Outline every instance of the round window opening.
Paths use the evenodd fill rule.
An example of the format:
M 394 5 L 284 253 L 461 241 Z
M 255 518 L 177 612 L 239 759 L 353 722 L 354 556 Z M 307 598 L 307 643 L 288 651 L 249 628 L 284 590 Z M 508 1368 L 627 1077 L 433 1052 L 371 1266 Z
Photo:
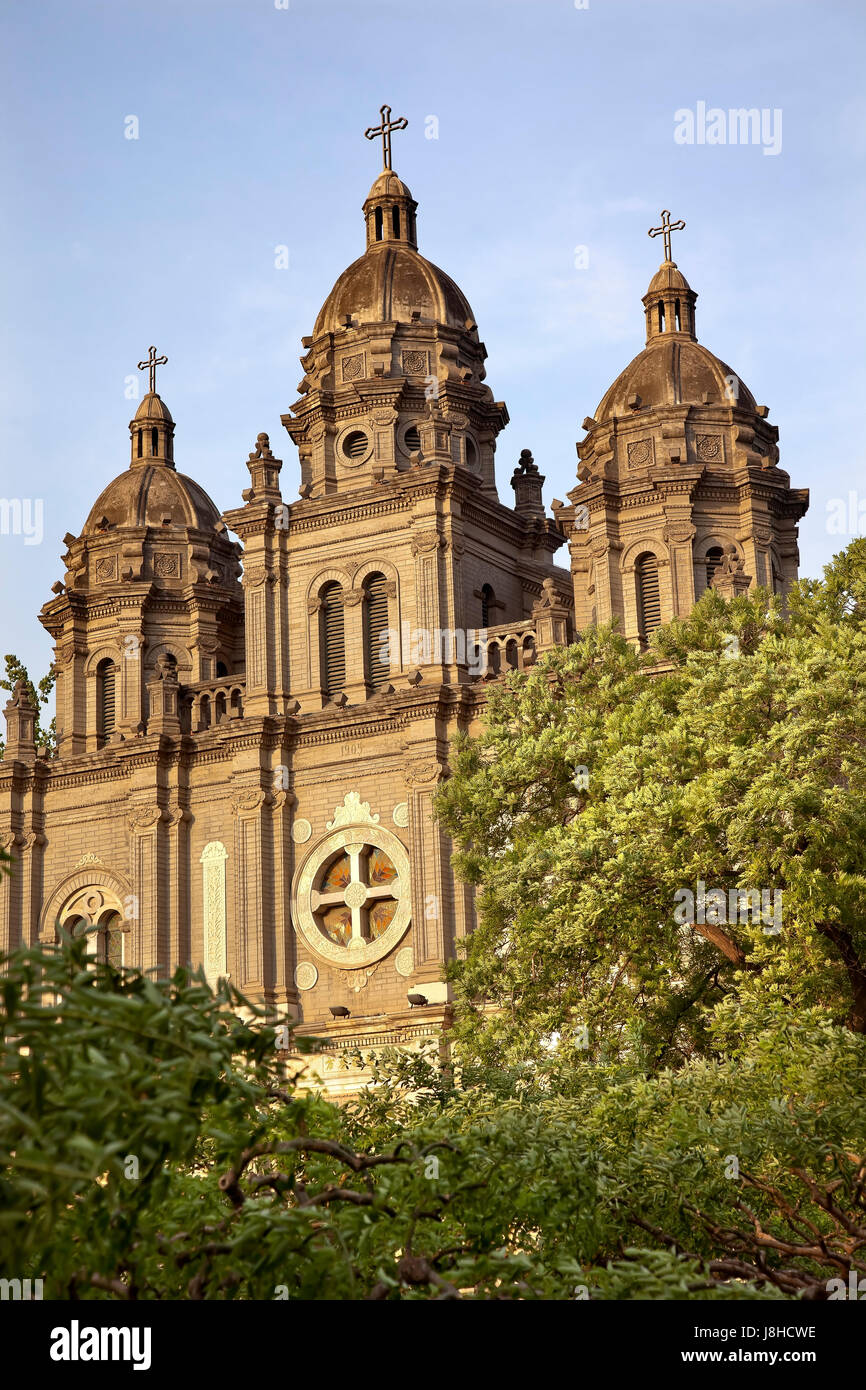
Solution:
M 400 840 L 382 827 L 370 825 L 344 828 L 325 837 L 309 855 L 299 874 L 295 897 L 295 921 L 308 943 L 320 956 L 345 968 L 361 967 L 383 957 L 395 946 L 408 927 L 410 915 L 408 855 Z
M 362 459 L 367 452 L 368 442 L 366 435 L 361 431 L 352 431 L 343 439 L 342 449 L 346 458 L 355 461 Z

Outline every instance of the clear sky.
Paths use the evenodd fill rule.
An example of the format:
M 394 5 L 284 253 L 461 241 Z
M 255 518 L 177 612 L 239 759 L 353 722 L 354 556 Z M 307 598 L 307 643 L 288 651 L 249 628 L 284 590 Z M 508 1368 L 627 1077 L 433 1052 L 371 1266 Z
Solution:
M 14 651 L 40 676 L 50 663 L 51 646 L 35 615 L 62 573 L 63 534 L 78 533 L 101 488 L 128 464 L 129 378 L 152 342 L 170 357 L 158 385 L 177 422 L 176 465 L 202 483 L 221 509 L 239 505 L 249 449 L 261 429 L 284 460 L 284 495 L 296 497 L 298 460 L 278 420 L 297 396 L 300 344 L 338 273 L 364 249 L 361 204 L 380 166 L 378 147 L 362 139 L 384 101 L 410 125 L 394 137 L 394 165 L 419 201 L 419 249 L 462 285 L 489 351 L 487 381 L 512 415 L 497 452 L 500 496 L 511 504 L 510 475 L 521 448 L 530 447 L 546 479 L 546 500 L 574 486 L 579 425 L 644 341 L 641 297 L 661 257 L 661 244 L 646 237 L 664 207 L 688 224 L 675 238 L 674 257 L 698 294 L 697 335 L 740 375 L 780 429 L 781 464 L 813 497 L 801 530 L 802 573 L 814 573 L 851 538 L 830 529 L 827 503 L 836 498 L 866 506 L 862 410 L 864 348 L 863 163 L 866 144 L 863 0 L 588 0 L 287 0 L 39 0 L 6 0 L 1 18 L 0 259 L 3 295 L 0 497 L 31 500 L 31 535 L 0 535 L 0 654 Z M 678 143 L 675 112 L 766 110 L 768 139 L 762 144 Z M 289 247 L 289 269 L 275 266 L 277 246 Z M 138 139 L 124 138 L 130 115 L 138 119 Z M 44 537 L 34 530 L 41 500 Z

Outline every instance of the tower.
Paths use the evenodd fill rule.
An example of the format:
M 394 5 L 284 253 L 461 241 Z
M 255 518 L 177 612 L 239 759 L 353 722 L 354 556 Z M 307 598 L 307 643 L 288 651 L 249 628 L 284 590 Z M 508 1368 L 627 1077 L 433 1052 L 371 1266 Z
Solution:
M 34 745 L 34 713 L 20 690 L 7 707 L 10 740 L 0 770 L 0 838 L 16 860 L 11 878 L 0 879 L 0 948 L 91 927 L 106 958 L 164 973 L 183 963 L 202 964 L 211 981 L 227 975 L 243 993 L 297 1019 L 306 1033 L 329 1037 L 337 1054 L 432 1038 L 447 1018 L 450 994 L 441 969 L 473 925 L 472 892 L 454 879 L 449 842 L 431 813 L 455 733 L 477 727 L 493 674 L 533 664 L 537 652 L 570 638 L 572 599 L 570 574 L 552 563 L 566 535 L 542 504 L 543 477 L 527 449 L 513 472 L 514 507 L 498 498 L 493 453 L 509 415 L 485 383 L 485 350 L 467 298 L 451 279 L 418 251 L 417 203 L 391 166 L 390 133 L 406 126 L 386 109 L 371 138 L 383 137 L 383 167 L 363 204 L 363 250 L 328 292 L 305 347 L 299 396 L 281 418 L 298 455 L 298 495 L 262 429 L 243 464 L 240 504 L 221 515 L 203 489 L 175 468 L 174 419 L 156 389 L 157 349 L 141 363 L 150 385 L 130 425 L 130 465 L 102 490 L 79 535 L 66 535 L 65 575 L 39 616 L 56 641 L 59 750 L 53 759 Z M 324 1061 L 329 1090 L 353 1090 L 360 1074 Z
M 696 339 L 695 294 L 671 256 L 671 232 L 685 227 L 664 210 L 661 223 L 649 236 L 664 235 L 665 257 L 643 297 L 646 345 L 608 389 L 593 417 L 584 420 L 585 437 L 577 444 L 579 485 L 569 493 L 569 505 L 556 513 L 569 532 L 577 627 L 617 619 L 627 638 L 644 647 L 655 628 L 675 616 L 685 616 L 710 583 L 730 595 L 756 583 L 783 594 L 798 572 L 797 523 L 808 507 L 808 491 L 791 488 L 789 476 L 779 466 L 778 431 L 739 376 Z

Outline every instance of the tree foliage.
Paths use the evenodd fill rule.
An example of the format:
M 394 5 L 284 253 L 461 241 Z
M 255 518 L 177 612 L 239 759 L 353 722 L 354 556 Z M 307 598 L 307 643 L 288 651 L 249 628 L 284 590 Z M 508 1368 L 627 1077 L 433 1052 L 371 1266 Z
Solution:
M 457 1034 L 492 1063 L 588 1048 L 595 1059 L 638 1058 L 649 1070 L 716 1053 L 709 1025 L 714 1007 L 729 998 L 810 1011 L 863 1033 L 866 1028 L 866 541 L 857 541 L 829 567 L 823 582 L 798 585 L 786 614 L 777 599 L 759 590 L 727 603 L 710 590 L 688 618 L 661 629 L 650 653 L 639 657 L 614 630 L 597 629 L 493 689 L 481 737 L 463 740 L 437 807 L 455 841 L 459 871 L 478 888 L 479 924 L 453 974 L 460 1004 Z M 727 911 L 675 915 L 686 890 L 698 901 L 702 884 L 724 895 Z M 781 919 L 731 909 L 730 890 L 765 893 Z

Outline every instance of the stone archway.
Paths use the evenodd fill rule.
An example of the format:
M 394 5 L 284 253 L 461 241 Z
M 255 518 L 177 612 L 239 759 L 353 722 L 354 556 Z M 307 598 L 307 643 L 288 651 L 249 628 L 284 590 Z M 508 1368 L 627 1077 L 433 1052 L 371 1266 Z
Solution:
M 117 875 L 105 870 L 89 868 L 72 874 L 58 884 L 46 902 L 40 921 L 39 939 L 43 942 L 55 942 L 59 927 L 74 934 L 87 933 L 89 938 L 88 953 L 118 966 L 132 961 L 131 937 L 133 912 L 129 885 Z

